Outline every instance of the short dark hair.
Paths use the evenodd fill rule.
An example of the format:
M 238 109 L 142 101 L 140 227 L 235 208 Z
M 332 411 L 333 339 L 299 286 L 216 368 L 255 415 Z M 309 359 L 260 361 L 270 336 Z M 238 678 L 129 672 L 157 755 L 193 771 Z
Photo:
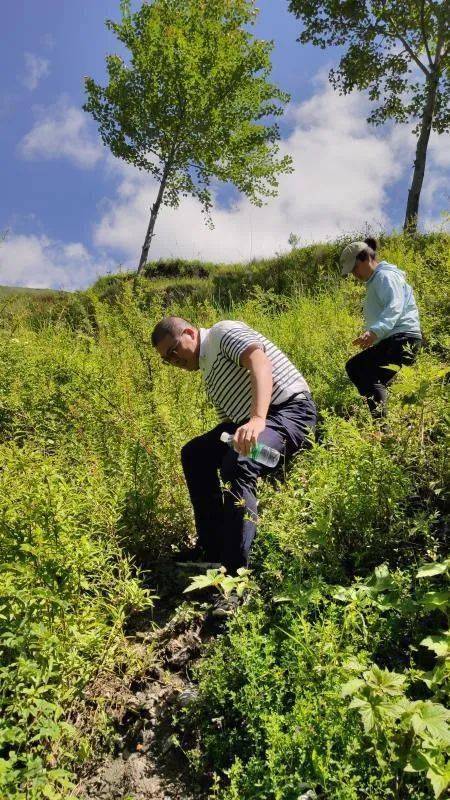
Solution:
M 195 327 L 189 322 L 182 318 L 175 316 L 167 316 L 158 322 L 153 331 L 151 337 L 152 346 L 156 347 L 168 334 L 174 338 L 181 333 L 184 328 L 189 327 Z

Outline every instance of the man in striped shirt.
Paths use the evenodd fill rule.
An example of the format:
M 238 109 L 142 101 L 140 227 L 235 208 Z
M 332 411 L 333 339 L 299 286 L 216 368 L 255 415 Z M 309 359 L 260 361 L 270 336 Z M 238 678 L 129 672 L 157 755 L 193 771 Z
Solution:
M 171 316 L 161 319 L 152 333 L 152 343 L 165 363 L 190 371 L 201 370 L 208 396 L 216 408 L 221 422 L 212 431 L 191 440 L 182 449 L 181 456 L 184 473 L 193 507 L 198 537 L 197 557 L 213 562 L 221 562 L 231 574 L 242 566 L 247 566 L 250 548 L 256 531 L 257 511 L 256 491 L 257 479 L 272 470 L 247 457 L 258 441 L 281 452 L 284 462 L 309 443 L 316 423 L 316 410 L 308 385 L 300 372 L 281 350 L 265 337 L 242 322 L 228 320 L 219 322 L 208 329 L 198 328 L 182 318 Z M 234 434 L 233 448 L 222 442 L 220 437 L 223 432 Z M 222 491 L 220 476 L 227 489 Z

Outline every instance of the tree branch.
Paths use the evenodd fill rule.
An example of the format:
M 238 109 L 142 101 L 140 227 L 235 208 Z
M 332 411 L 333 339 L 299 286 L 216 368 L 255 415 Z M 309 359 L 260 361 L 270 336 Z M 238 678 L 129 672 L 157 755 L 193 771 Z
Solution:
M 429 47 L 426 33 L 424 12 L 425 0 L 420 0 L 420 22 L 423 41 L 428 58 L 430 67 L 433 67 L 433 62 L 431 54 Z
M 394 38 L 398 38 L 403 45 L 410 56 L 416 64 L 428 78 L 431 72 L 420 60 L 408 42 L 405 38 L 396 28 L 394 24 L 390 18 L 386 16 L 387 21 L 389 22 L 392 28 L 393 34 L 389 34 Z
M 434 65 L 436 69 L 441 61 L 441 57 L 444 59 L 448 52 L 448 48 L 441 54 L 441 49 L 443 45 L 444 41 L 444 30 L 445 24 L 444 19 L 444 15 L 442 15 L 439 26 L 438 33 L 436 49 L 436 55 Z
M 387 21 L 388 25 L 390 26 L 393 33 L 386 31 L 386 35 L 392 38 L 397 38 L 403 45 L 405 49 L 412 59 L 428 78 L 430 71 L 420 60 L 405 37 L 396 27 L 391 17 L 386 12 L 385 3 L 382 3 L 384 7 L 376 21 L 377 25 L 381 21 Z

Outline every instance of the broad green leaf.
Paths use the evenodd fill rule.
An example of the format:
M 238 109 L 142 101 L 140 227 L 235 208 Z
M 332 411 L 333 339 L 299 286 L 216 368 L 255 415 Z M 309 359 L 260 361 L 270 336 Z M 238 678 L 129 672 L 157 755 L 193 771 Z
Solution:
M 372 730 L 375 724 L 376 720 L 373 708 L 371 704 L 367 700 L 363 700 L 359 698 L 355 698 L 350 702 L 349 708 L 354 708 L 358 709 L 361 717 L 365 732 L 368 733 Z
M 448 766 L 441 771 L 437 771 L 436 768 L 430 768 L 427 773 L 427 777 L 431 783 L 433 788 L 435 799 L 440 798 L 449 786 L 450 784 L 450 766 Z
M 46 784 L 41 788 L 42 796 L 48 800 L 60 800 L 62 794 L 50 784 Z
M 405 713 L 405 706 L 401 702 L 391 701 L 386 701 L 379 704 L 378 708 L 382 716 L 388 719 L 394 720 L 403 717 Z
M 445 573 L 449 567 L 449 561 L 445 560 L 447 561 L 441 562 L 433 562 L 429 564 L 426 564 L 421 567 L 416 574 L 416 577 L 420 578 L 423 577 L 430 577 L 441 574 Z
M 212 586 L 216 586 L 218 582 L 222 579 L 223 575 L 222 571 L 215 569 L 211 569 L 213 570 L 209 570 L 204 574 L 193 577 L 191 584 L 183 591 L 186 593 L 196 590 L 206 588 Z
M 334 599 L 342 601 L 347 602 L 350 598 L 349 590 L 344 587 L 340 586 L 337 586 L 331 595 L 333 599 Z
M 237 584 L 236 593 L 239 598 L 243 597 L 245 591 L 249 589 L 249 587 L 246 581 L 243 581 Z
M 405 772 L 416 772 L 425 771 L 430 768 L 430 763 L 426 756 L 422 753 L 417 751 L 410 754 L 409 760 L 405 768 Z
M 419 679 L 423 681 L 427 686 L 427 687 L 433 691 L 444 682 L 450 679 L 450 663 L 448 658 L 445 662 L 438 663 L 432 671 L 423 672 L 419 675 Z
M 437 704 L 429 702 L 424 702 L 422 717 L 425 723 L 426 728 L 432 736 L 434 736 L 450 744 L 450 733 L 448 723 L 449 718 L 450 720 L 450 711 L 440 704 Z
M 341 688 L 341 696 L 346 697 L 354 694 L 361 688 L 365 685 L 364 681 L 362 679 L 354 678 L 345 683 Z
M 393 608 L 396 608 L 398 604 L 398 600 L 397 596 L 391 593 L 389 593 L 376 598 L 375 603 L 377 607 L 383 610 L 389 610 Z
M 393 696 L 401 694 L 406 680 L 406 676 L 384 669 L 380 669 L 375 663 L 371 669 L 365 672 L 363 676 L 369 686 L 380 691 L 381 693 Z
M 450 744 L 450 733 L 447 721 L 450 717 L 450 711 L 440 704 L 433 703 L 429 701 L 416 702 L 416 708 L 414 713 L 411 718 L 412 725 L 416 733 L 420 734 L 427 730 L 429 734 L 434 737 Z
M 434 607 L 443 608 L 447 606 L 450 602 L 450 590 L 443 590 L 441 591 L 432 591 L 428 592 L 419 599 L 425 607 L 434 608 Z
M 220 583 L 220 587 L 222 591 L 223 591 L 225 595 L 229 595 L 236 587 L 236 579 L 231 576 L 224 576 Z
M 446 657 L 450 651 L 450 636 L 449 632 L 445 632 L 445 633 L 428 636 L 420 642 L 421 645 L 433 651 L 439 657 Z

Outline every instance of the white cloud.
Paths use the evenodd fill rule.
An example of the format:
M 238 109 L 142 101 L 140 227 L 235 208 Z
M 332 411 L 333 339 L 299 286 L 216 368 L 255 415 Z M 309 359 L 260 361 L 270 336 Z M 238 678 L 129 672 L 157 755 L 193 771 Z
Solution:
M 391 222 L 388 216 L 389 192 L 396 182 L 401 182 L 401 201 L 406 208 L 407 188 L 411 179 L 416 142 L 410 125 L 392 125 L 379 129 L 366 124 L 369 107 L 366 97 L 357 93 L 342 97 L 333 91 L 323 71 L 314 79 L 318 91 L 308 100 L 289 109 L 292 131 L 281 143 L 281 152 L 291 154 L 294 160 L 295 173 L 280 178 L 279 195 L 261 208 L 253 207 L 245 197 L 239 196 L 232 206 L 213 208 L 214 231 L 205 226 L 198 203 L 192 198 L 183 199 L 178 210 L 161 207 L 150 252 L 150 259 L 177 257 L 229 262 L 269 256 L 286 249 L 290 232 L 300 235 L 301 243 L 332 239 L 342 234 L 363 230 L 367 227 L 390 229 Z M 104 202 L 100 220 L 94 227 L 94 243 L 118 253 L 132 268 L 138 261 L 157 187 L 151 177 L 109 157 L 107 164 L 116 174 L 118 183 L 115 197 Z M 434 210 L 448 199 L 450 156 L 449 137 L 432 135 L 420 213 L 423 228 L 438 227 L 441 221 Z
M 428 230 L 441 227 L 445 224 L 442 216 L 436 212 L 436 208 L 448 213 L 450 212 L 450 183 L 449 179 L 450 163 L 450 134 L 438 134 L 433 132 L 430 137 L 427 158 L 427 162 L 420 204 L 420 216 L 423 220 L 423 226 Z M 447 228 L 449 223 L 446 221 Z
M 36 89 L 41 79 L 46 77 L 49 73 L 50 62 L 46 59 L 29 52 L 24 53 L 25 65 L 25 72 L 22 78 L 22 84 L 31 91 Z
M 62 158 L 66 158 L 77 166 L 88 169 L 93 167 L 103 157 L 103 149 L 98 138 L 91 133 L 87 114 L 77 107 L 69 105 L 67 98 L 63 97 L 54 105 L 46 108 L 36 107 L 37 120 L 33 127 L 20 142 L 18 148 L 21 155 L 25 158 L 31 160 L 39 159 L 50 160 Z
M 444 169 L 450 169 L 450 133 L 440 135 L 434 132 L 430 136 L 429 150 L 432 161 L 436 167 Z
M 239 197 L 231 208 L 214 208 L 213 215 L 215 229 L 211 231 L 205 227 L 198 203 L 192 198 L 184 199 L 177 210 L 162 207 L 156 226 L 151 258 L 178 256 L 186 258 L 198 257 L 216 261 L 233 261 L 268 256 L 286 247 L 290 232 L 298 233 L 303 243 L 332 238 L 342 233 L 362 228 L 367 224 L 375 226 L 388 225 L 385 209 L 388 185 L 400 177 L 405 166 L 403 139 L 380 135 L 366 124 L 367 102 L 361 95 L 338 96 L 322 76 L 319 83 L 319 90 L 310 100 L 293 107 L 290 114 L 293 125 L 292 133 L 282 143 L 282 151 L 294 156 L 295 173 L 280 178 L 279 196 L 261 208 L 256 208 L 244 197 Z M 94 240 L 97 245 L 115 249 L 133 265 L 138 258 L 156 188 L 155 183 L 147 176 L 125 165 L 115 162 L 119 181 L 116 198 L 108 203 L 94 231 Z
M 51 288 L 71 290 L 86 287 L 94 282 L 99 275 L 111 270 L 116 271 L 117 267 L 106 257 L 94 257 L 82 243 L 65 243 L 52 240 L 43 235 L 22 235 L 13 233 L 7 236 L 6 240 L 0 244 L 0 284 L 38 288 Z
M 332 90 L 325 77 L 320 76 L 314 97 L 290 109 L 291 132 L 281 143 L 282 152 L 293 155 L 296 172 L 280 179 L 279 196 L 260 209 L 241 196 L 226 207 L 217 205 L 213 211 L 215 228 L 212 232 L 205 225 L 198 202 L 192 198 L 183 199 L 178 209 L 161 208 L 150 253 L 152 259 L 178 257 L 230 262 L 268 256 L 287 248 L 289 233 L 299 234 L 302 243 L 329 239 L 370 226 L 389 228 L 388 210 L 389 192 L 395 183 L 402 187 L 402 203 L 406 203 L 406 184 L 410 179 L 416 141 L 409 126 L 396 125 L 377 130 L 367 125 L 368 102 L 358 93 L 343 98 Z M 102 162 L 104 170 L 116 181 L 115 195 L 101 202 L 93 234 L 94 250 L 90 253 L 83 244 L 56 242 L 44 236 L 10 236 L 0 248 L 0 283 L 41 287 L 48 286 L 72 289 L 90 285 L 98 275 L 117 268 L 111 254 L 133 268 L 137 263 L 157 186 L 149 176 L 109 155 Z M 65 157 L 84 167 L 93 167 L 103 157 L 100 142 L 91 136 L 87 116 L 63 99 L 54 108 L 41 110 L 39 120 L 21 144 L 22 154 L 27 157 Z M 436 201 L 446 190 L 450 160 L 449 138 L 432 135 L 421 209 L 422 225 L 437 227 Z

